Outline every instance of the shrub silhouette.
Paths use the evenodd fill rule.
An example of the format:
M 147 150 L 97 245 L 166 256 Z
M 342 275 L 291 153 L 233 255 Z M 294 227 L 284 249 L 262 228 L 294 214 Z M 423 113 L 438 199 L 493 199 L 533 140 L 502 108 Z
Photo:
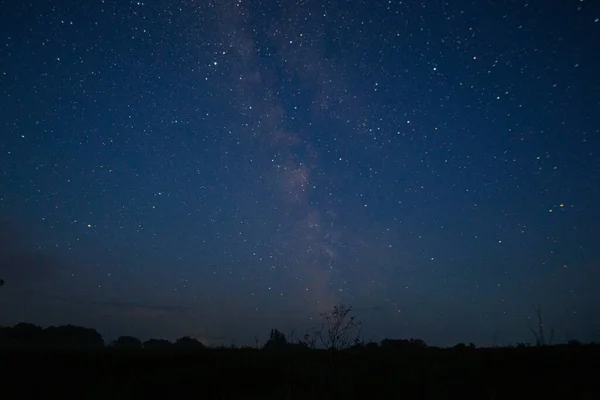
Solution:
M 385 350 L 397 351 L 414 350 L 418 350 L 426 348 L 427 344 L 423 340 L 417 339 L 386 339 L 381 340 L 381 348 Z

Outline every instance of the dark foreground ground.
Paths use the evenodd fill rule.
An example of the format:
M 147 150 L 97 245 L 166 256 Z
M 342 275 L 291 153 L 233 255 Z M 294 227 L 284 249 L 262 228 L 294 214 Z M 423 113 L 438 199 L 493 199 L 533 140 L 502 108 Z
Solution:
M 318 351 L 274 351 L 250 349 L 207 349 L 192 351 L 121 350 L 109 349 L 82 352 L 38 350 L 3 351 L 0 355 L 2 386 L 0 398 L 155 399 L 195 398 L 204 399 L 425 399 L 600 399 L 600 346 L 582 346 L 556 346 L 544 348 L 446 349 L 431 348 L 400 352 L 381 349 L 367 349 L 335 354 Z

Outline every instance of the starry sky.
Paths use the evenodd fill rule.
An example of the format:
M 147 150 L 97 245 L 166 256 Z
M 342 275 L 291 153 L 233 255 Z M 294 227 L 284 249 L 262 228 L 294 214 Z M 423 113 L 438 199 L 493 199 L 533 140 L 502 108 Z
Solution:
M 270 328 L 299 334 L 319 324 L 319 314 L 342 302 L 353 307 L 365 340 L 416 337 L 438 346 L 470 341 L 480 345 L 533 342 L 534 305 L 542 304 L 545 327 L 555 329 L 555 340 L 600 340 L 600 53 L 600 7 L 593 1 L 256 1 L 242 0 L 186 1 L 70 1 L 50 2 L 0 1 L 0 277 L 7 282 L 0 290 L 0 325 L 25 321 L 45 326 L 71 323 L 96 328 L 108 341 L 121 334 L 172 339 L 190 334 L 209 344 L 247 344 L 266 340 Z

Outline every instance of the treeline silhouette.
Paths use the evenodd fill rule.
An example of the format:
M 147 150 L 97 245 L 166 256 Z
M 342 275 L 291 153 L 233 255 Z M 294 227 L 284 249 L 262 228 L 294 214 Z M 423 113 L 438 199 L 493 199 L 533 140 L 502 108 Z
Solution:
M 321 331 L 322 345 L 317 345 L 319 333 L 298 338 L 273 329 L 264 345 L 236 347 L 232 346 L 210 347 L 191 337 L 183 337 L 173 342 L 161 339 L 140 340 L 131 336 L 122 336 L 107 344 L 96 330 L 72 325 L 43 328 L 32 324 L 21 323 L 11 327 L 0 328 L 0 366 L 3 376 L 2 398 L 39 398 L 43 397 L 70 398 L 173 398 L 194 396 L 205 399 L 269 399 L 374 398 L 447 399 L 554 398 L 599 399 L 600 345 L 573 341 L 566 344 L 533 346 L 526 344 L 504 347 L 478 348 L 472 344 L 459 344 L 450 348 L 430 347 L 420 339 L 389 339 L 368 343 L 356 341 L 343 348 L 328 347 L 327 330 Z
M 0 349 L 7 350 L 13 349 L 32 350 L 50 349 L 61 350 L 84 350 L 103 349 L 107 347 L 118 349 L 185 349 L 196 349 L 205 347 L 202 343 L 196 339 L 188 337 L 183 337 L 174 342 L 162 339 L 150 339 L 144 342 L 134 336 L 121 336 L 114 341 L 106 345 L 101 334 L 94 329 L 74 325 L 52 326 L 45 329 L 31 323 L 20 323 L 12 327 L 0 327 Z

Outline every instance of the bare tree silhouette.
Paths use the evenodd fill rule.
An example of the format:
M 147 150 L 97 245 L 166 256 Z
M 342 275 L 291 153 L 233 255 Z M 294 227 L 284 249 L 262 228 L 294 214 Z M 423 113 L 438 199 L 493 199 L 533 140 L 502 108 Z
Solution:
M 554 328 L 550 332 L 550 336 L 549 341 L 546 341 L 542 313 L 541 302 L 537 307 L 533 306 L 537 317 L 537 330 L 533 328 L 530 328 L 536 340 L 536 346 L 542 346 L 549 345 L 552 343 L 554 336 Z
M 328 349 L 333 350 L 342 350 L 346 349 L 360 341 L 360 322 L 356 321 L 355 317 L 350 315 L 352 308 L 342 304 L 334 306 L 333 311 L 321 314 L 323 320 L 323 324 L 317 335 L 322 344 Z

